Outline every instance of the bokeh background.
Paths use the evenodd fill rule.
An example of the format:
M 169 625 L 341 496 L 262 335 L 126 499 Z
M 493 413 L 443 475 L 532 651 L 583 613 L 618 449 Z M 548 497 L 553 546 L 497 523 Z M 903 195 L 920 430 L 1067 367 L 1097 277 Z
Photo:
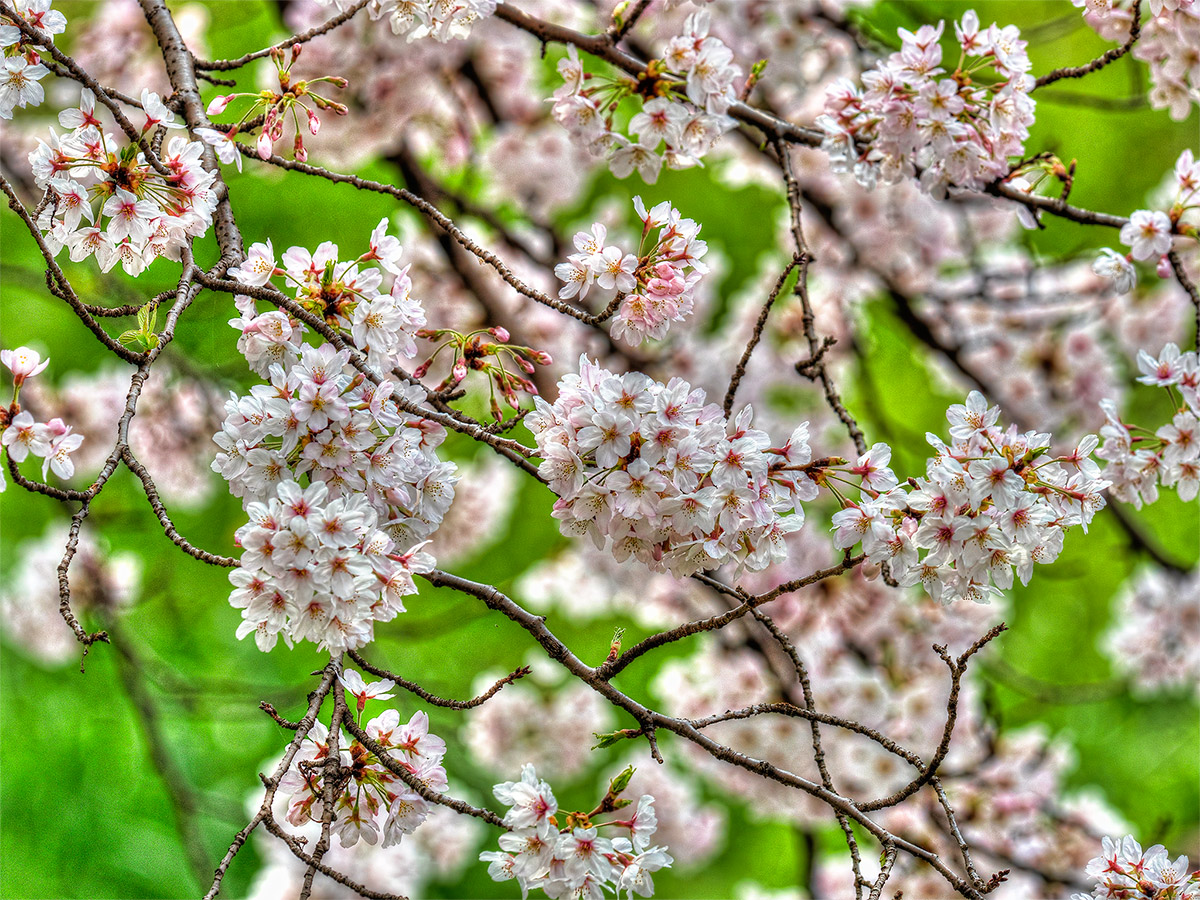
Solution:
M 256 707 L 265 699 L 288 717 L 299 710 L 322 656 L 309 644 L 265 654 L 233 637 L 239 614 L 228 605 L 226 574 L 179 553 L 164 536 L 135 480 L 123 470 L 106 491 L 84 529 L 107 570 L 81 568 L 77 591 L 109 577 L 124 596 L 119 609 L 85 611 L 86 626 L 109 628 L 114 643 L 94 646 L 81 675 L 79 653 L 53 607 L 54 548 L 65 538 L 68 510 L 11 487 L 0 499 L 0 584 L 6 609 L 0 658 L 0 895 L 7 897 L 176 897 L 202 893 L 187 864 L 186 836 L 215 864 L 247 817 L 260 772 L 288 737 Z M 1099 791 L 1142 840 L 1197 855 L 1199 725 L 1195 686 L 1136 692 L 1103 649 L 1122 587 L 1146 561 L 1111 519 L 1102 514 L 1087 535 L 1071 534 L 1062 558 L 1002 602 L 1009 631 L 971 673 L 1001 734 L 1036 724 L 1072 749 L 1066 787 Z M 1144 68 L 1127 59 L 1092 78 L 1041 92 L 1031 147 L 1080 161 L 1072 202 L 1122 215 L 1143 206 L 1184 147 L 1197 147 L 1197 116 L 1180 123 L 1146 106 Z M 180 531 L 198 546 L 229 555 L 244 513 L 210 471 L 212 416 L 230 389 L 242 392 L 254 381 L 236 350 L 229 297 L 204 292 L 182 322 L 169 355 L 170 377 L 151 392 L 146 439 L 171 445 L 172 514 Z M 740 176 L 735 159 L 684 172 L 665 172 L 655 186 L 588 173 L 583 191 L 552 209 L 552 223 L 567 235 L 616 209 L 629 225 L 634 193 L 651 203 L 668 198 L 698 222 L 720 262 L 718 284 L 699 330 L 723 328 L 732 298 L 755 290 L 787 257 L 777 238 L 785 207 L 781 190 Z M 899 322 L 885 298 L 866 298 L 855 314 L 861 361 L 840 369 L 847 400 L 871 439 L 892 443 L 896 472 L 922 472 L 926 431 L 943 432 L 945 407 L 963 397 Z M 535 658 L 528 635 L 466 597 L 422 585 L 407 614 L 380 629 L 368 655 L 444 696 L 468 697 L 482 673 L 504 673 Z M 105 391 L 123 391 L 117 368 L 62 305 L 46 293 L 36 248 L 14 217 L 1 215 L 0 327 L 5 348 L 28 344 L 51 358 L 39 397 L 70 402 L 81 422 Z M 730 897 L 749 879 L 768 890 L 793 888 L 803 880 L 815 846 L 836 853 L 838 834 L 761 817 L 744 798 L 693 778 L 696 806 L 714 821 L 713 850 L 700 866 L 656 874 L 660 897 Z M 420 223 L 392 200 L 247 164 L 244 174 L 225 169 L 246 241 L 271 239 L 277 249 L 327 240 L 357 248 L 381 216 L 414 233 Z M 489 524 L 447 568 L 521 597 L 523 575 L 564 549 L 544 487 L 522 479 L 479 501 L 460 489 L 460 514 Z M 1013 22 L 1029 40 L 1035 71 L 1090 58 L 1107 48 L 1068 3 L 975 3 L 981 21 Z M 210 58 L 235 56 L 286 35 L 284 3 L 226 0 L 187 4 L 188 14 L 202 21 Z M 589 806 L 629 747 L 590 752 L 588 700 L 571 693 L 558 706 L 564 746 L 581 748 L 570 775 L 554 782 L 562 806 Z M 433 730 L 447 739 L 452 784 L 460 795 L 489 803 L 491 784 L 517 775 L 492 771 L 465 747 L 489 733 L 454 711 L 429 709 Z M 1195 568 L 1200 536 L 1198 509 L 1165 490 L 1156 505 L 1127 514 L 1171 559 Z M 83 264 L 64 266 L 80 292 L 115 305 L 172 287 L 172 267 L 161 262 L 136 281 Z M 896 46 L 895 29 L 962 14 L 965 3 L 883 3 L 850 12 L 867 35 Z M 1016 238 L 1036 260 L 1071 259 L 1113 242 L 1114 235 L 1048 218 L 1045 228 Z M 552 613 L 551 625 L 571 646 L 600 659 L 618 625 L 631 643 L 652 630 L 629 615 L 608 613 L 589 620 Z M 481 864 L 425 879 L 425 897 L 516 896 L 514 885 L 493 885 Z M 246 896 L 265 858 L 252 840 L 225 878 L 225 896 Z M 62 44 L 71 52 L 77 28 L 124 8 L 116 3 L 60 2 L 70 24 Z M 483 197 L 492 174 L 471 159 L 439 170 L 457 190 Z M 475 466 L 484 491 L 508 476 L 490 469 L 469 442 L 452 435 L 444 455 Z M 1150 421 L 1166 421 L 1167 405 L 1157 392 L 1134 386 L 1125 404 Z M 655 663 L 628 669 L 620 683 L 633 696 L 654 698 Z M 398 182 L 396 163 L 370 158 L 355 165 L 361 174 Z M 561 50 L 554 47 L 534 78 L 548 97 Z M 481 830 L 464 836 L 469 858 L 494 844 Z M 534 675 L 529 696 L 557 691 L 552 675 Z M 49 105 L 17 121 L 21 128 L 46 125 Z M 780 403 L 812 407 L 805 384 Z M 695 649 L 682 643 L 661 652 L 660 660 L 686 657 Z M 86 486 L 99 463 L 81 462 L 77 483 Z M 192 807 L 181 809 L 165 785 L 173 781 Z M 405 717 L 419 707 L 403 695 L 396 701 Z M 612 728 L 632 725 L 609 714 Z

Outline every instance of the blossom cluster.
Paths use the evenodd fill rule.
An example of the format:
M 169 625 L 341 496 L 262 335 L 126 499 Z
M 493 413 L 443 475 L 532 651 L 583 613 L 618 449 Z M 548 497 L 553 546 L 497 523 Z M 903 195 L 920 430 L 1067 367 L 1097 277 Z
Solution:
M 322 860 L 326 866 L 377 892 L 410 897 L 430 896 L 435 889 L 431 883 L 455 883 L 474 862 L 484 826 L 480 820 L 459 813 L 442 804 L 433 804 L 429 814 L 416 830 L 398 845 L 386 848 L 362 840 L 347 848 L 338 841 L 332 841 Z M 261 829 L 256 829 L 257 846 L 263 862 L 244 895 L 248 900 L 290 900 L 302 892 L 307 866 L 292 851 L 291 847 Z M 320 896 L 326 900 L 356 900 L 362 895 L 331 878 L 320 885 Z M 322 828 L 319 821 L 309 821 L 305 826 L 286 829 L 310 849 L 320 842 Z M 249 814 L 254 815 L 261 806 L 261 790 L 250 799 Z M 285 821 L 286 810 L 280 807 L 276 813 L 276 822 Z M 283 806 L 278 793 L 276 806 Z
M 1182 500 L 1192 501 L 1200 491 L 1200 362 L 1195 351 L 1181 353 L 1175 344 L 1167 343 L 1157 359 L 1142 349 L 1138 354 L 1139 382 L 1168 389 L 1174 399 L 1173 388 L 1178 387 L 1183 402 L 1170 423 L 1162 426 L 1152 435 L 1147 432 L 1134 437 L 1132 430 L 1144 431 L 1121 421 L 1115 405 L 1109 401 L 1100 402 L 1108 421 L 1099 431 L 1104 442 L 1095 455 L 1107 462 L 1104 474 L 1112 483 L 1113 496 L 1138 508 L 1145 502 L 1155 502 L 1159 482 L 1168 487 L 1174 487 Z
M 351 339 L 356 347 L 367 355 L 368 362 L 380 375 L 396 368 L 402 360 L 417 356 L 416 334 L 425 324 L 425 313 L 420 303 L 411 296 L 412 283 L 400 261 L 403 251 L 398 239 L 386 233 L 388 222 L 384 217 L 371 233 L 368 250 L 352 261 L 340 262 L 338 245 L 325 241 L 313 252 L 295 246 L 282 253 L 283 268 L 278 268 L 271 240 L 252 245 L 244 262 L 229 271 L 230 277 L 250 287 L 269 286 L 273 277 L 282 277 L 294 291 L 295 298 L 302 307 Z M 255 372 L 265 376 L 275 363 L 290 368 L 296 362 L 302 330 L 279 311 L 258 315 L 251 306 L 244 318 L 230 322 L 243 332 L 238 346 Z M 386 293 L 380 289 L 387 278 L 392 282 Z
M 1182 855 L 1172 861 L 1163 845 L 1155 845 L 1144 851 L 1132 836 L 1128 835 L 1119 841 L 1105 835 L 1102 842 L 1103 854 L 1089 861 L 1085 873 L 1097 882 L 1089 894 L 1075 893 L 1071 900 L 1196 900 L 1200 895 L 1200 871 L 1188 872 L 1188 858 Z
M 497 0 L 373 0 L 368 6 L 368 13 L 373 20 L 387 16 L 392 32 L 397 35 L 406 35 L 409 42 L 429 36 L 440 42 L 466 38 L 476 21 L 493 15 Z M 353 6 L 353 0 L 316 0 L 320 5 L 327 6 L 331 3 L 341 12 Z
M 512 830 L 498 839 L 501 850 L 481 853 L 480 860 L 489 862 L 488 872 L 494 881 L 518 880 L 524 897 L 530 889 L 541 888 L 549 898 L 573 897 L 601 900 L 606 890 L 645 897 L 653 896 L 653 872 L 672 865 L 672 857 L 661 846 L 649 846 L 657 827 L 653 796 L 643 794 L 626 819 L 618 819 L 603 823 L 592 823 L 594 817 L 630 806 L 630 801 L 618 797 L 626 788 L 634 770 L 630 767 L 613 779 L 602 802 L 591 813 L 567 813 L 563 828 L 558 822 L 558 804 L 548 783 L 539 779 L 533 765 L 524 765 L 521 780 L 494 785 L 494 795 L 510 808 L 503 821 Z M 630 837 L 600 837 L 598 825 L 615 825 L 628 830 Z
M 861 476 L 865 497 L 857 503 L 845 501 L 845 508 L 833 516 L 836 547 L 850 548 L 859 543 L 873 565 L 887 564 L 902 586 L 920 583 L 934 599 L 946 602 L 961 598 L 982 602 L 1013 583 L 1014 570 L 1023 584 L 1028 584 L 1034 563 L 1052 563 L 1060 554 L 1066 529 L 1077 524 L 1085 528 L 1105 502 L 1102 492 L 1109 484 L 1090 455 L 1099 441 L 1089 434 L 1067 455 L 1050 453 L 1051 435 L 997 427 L 999 408 L 989 407 L 983 395 L 973 390 L 964 404 L 952 405 L 948 411 L 950 445 L 930 433 L 926 437 L 936 453 L 927 464 L 926 478 L 913 479 L 913 490 L 905 490 L 886 466 L 891 451 L 879 443 L 849 471 Z
M 349 364 L 349 350 L 303 343 L 304 327 L 276 310 L 259 315 L 249 297 L 239 301 L 243 316 L 230 323 L 243 333 L 238 345 L 257 372 L 264 370 L 269 384 L 255 385 L 248 396 L 231 395 L 222 429 L 214 438 L 220 449 L 212 465 L 229 483 L 231 493 L 241 498 L 251 520 L 235 535 L 244 549 L 240 568 L 231 573 L 231 604 L 244 610 L 239 638 L 254 630 L 260 649 L 270 650 L 281 632 L 287 642 L 306 638 L 336 651 L 370 642 L 375 621 L 388 621 L 404 610 L 402 597 L 416 592 L 411 574 L 432 568 L 432 558 L 419 549 L 440 523 L 454 498 L 455 465 L 440 460 L 436 451 L 446 435 L 441 425 L 403 413 L 425 398 L 419 385 L 370 380 Z M 348 314 L 356 318 L 350 332 L 368 357 L 390 368 L 396 356 L 415 352 L 408 320 L 398 314 L 375 321 L 359 321 L 359 313 L 372 302 L 395 312 L 397 297 L 376 292 L 381 276 L 375 268 L 359 273 L 355 263 L 336 265 L 337 248 L 331 244 L 320 247 L 315 258 L 294 247 L 285 256 L 297 282 L 300 303 L 322 303 L 328 320 L 349 326 Z M 269 243 L 253 247 L 250 257 L 230 275 L 251 283 L 268 278 L 274 270 Z M 386 239 L 373 239 L 372 247 L 394 266 L 394 254 Z M 402 288 L 402 303 L 421 311 Z
M 0 363 L 11 371 L 14 383 L 13 403 L 7 408 L 0 408 L 0 424 L 4 429 L 0 437 L 0 441 L 11 462 L 19 464 L 31 454 L 43 459 L 42 479 L 52 470 L 60 479 L 69 479 L 74 473 L 75 467 L 71 455 L 83 443 L 83 436 L 73 432 L 72 427 L 56 416 L 46 423 L 37 422 L 30 411 L 21 409 L 17 401 L 21 387 L 26 380 L 40 374 L 47 367 L 49 360 L 42 360 L 37 352 L 26 347 L 20 347 L 15 350 L 0 350 Z M 0 468 L 0 493 L 6 489 L 7 481 Z
M 1124 256 L 1109 248 L 1104 248 L 1092 267 L 1095 273 L 1112 280 L 1114 288 L 1118 293 L 1127 293 L 1136 283 L 1136 272 L 1132 261 L 1156 261 L 1158 275 L 1163 278 L 1171 277 L 1172 268 L 1167 255 L 1172 249 L 1174 232 L 1195 237 L 1197 233 L 1194 226 L 1182 220 L 1185 215 L 1200 206 L 1200 165 L 1190 149 L 1184 151 L 1176 161 L 1171 180 L 1174 191 L 1173 200 L 1168 211 L 1142 209 L 1132 213 L 1129 222 L 1122 226 L 1119 235 L 1121 242 L 1132 249 Z
M 0 13 L 0 119 L 11 119 L 14 109 L 40 105 L 44 97 L 44 89 L 39 82 L 50 70 L 40 62 L 41 57 L 36 45 L 31 44 L 12 18 Z M 22 23 L 41 30 L 44 34 L 52 36 L 63 33 L 66 26 L 66 18 L 62 13 L 51 8 L 51 0 L 14 0 L 12 7 Z
M 707 251 L 706 243 L 699 239 L 700 225 L 680 215 L 666 200 L 647 211 L 640 197 L 634 197 L 634 205 L 643 226 L 637 254 L 623 252 L 619 246 L 607 244 L 607 228 L 601 223 L 592 224 L 591 232 L 578 232 L 573 240 L 577 251 L 555 267 L 555 275 L 566 284 L 559 290 L 559 298 L 585 297 L 593 284 L 602 289 L 618 291 L 622 298 L 611 329 L 612 338 L 625 340 L 636 346 L 648 338 L 662 339 L 672 323 L 685 320 L 692 312 L 694 287 L 709 268 L 700 259 Z
M 1007 158 L 1021 155 L 1035 111 L 1026 45 L 1015 26 L 990 25 L 983 30 L 974 11 L 968 11 L 954 29 L 961 53 L 953 72 L 946 75 L 940 43 L 945 22 L 911 31 L 899 29 L 903 47 L 862 76 L 863 89 L 842 78 L 827 90 L 824 114 L 816 120 L 826 133 L 822 146 L 829 154 L 835 171 L 850 171 L 862 186 L 895 183 L 919 173 L 921 186 L 932 195 L 940 198 L 950 186 L 977 189 L 1009 172 Z
M 535 435 L 543 461 L 538 471 L 559 496 L 552 512 L 564 534 L 590 537 L 599 548 L 607 542 L 618 562 L 634 556 L 656 571 L 668 570 L 681 577 L 735 560 L 742 567 L 757 572 L 785 554 L 783 536 L 801 527 L 805 518 L 799 501 L 814 499 L 818 487 L 801 469 L 811 460 L 807 422 L 800 425 L 782 448 L 772 447 L 769 435 L 752 427 L 753 410 L 749 405 L 728 422 L 720 406 L 705 403 L 705 392 L 676 377 L 665 385 L 637 372 L 617 376 L 582 356 L 579 375 L 569 374 L 559 384 L 559 396 L 552 406 L 539 398 L 526 422 Z
M 1141 7 L 1140 39 L 1132 46 L 1132 56 L 1148 65 L 1151 85 L 1148 98 L 1153 109 L 1168 109 L 1171 119 L 1182 121 L 1188 117 L 1200 86 L 1200 75 L 1195 66 L 1196 53 L 1200 46 L 1200 6 L 1192 0 L 1150 0 Z M 1128 39 L 1131 27 L 1133 6 L 1132 0 L 1072 0 L 1073 5 L 1083 7 L 1083 18 L 1104 39 L 1122 43 Z
M 552 115 L 574 139 L 596 156 L 607 156 L 610 169 L 618 178 L 626 178 L 636 168 L 646 183 L 654 184 L 664 163 L 671 169 L 695 167 L 721 136 L 736 125 L 726 110 L 738 98 L 732 84 L 742 75 L 730 49 L 718 38 L 709 35 L 709 12 L 705 9 L 688 17 L 683 33 L 670 39 L 661 59 L 651 61 L 638 81 L 626 77 L 608 78 L 585 72 L 574 45 L 568 46 L 568 56 L 557 65 L 565 84 L 555 91 Z M 641 108 L 628 122 L 628 136 L 614 129 L 614 114 L 624 97 L 640 96 Z
M 430 812 L 430 804 L 371 750 L 357 740 L 350 742 L 343 733 L 338 742 L 338 757 L 343 773 L 325 771 L 330 752 L 328 729 L 319 722 L 314 725 L 278 786 L 281 793 L 290 798 L 286 821 L 296 826 L 324 818 L 324 786 L 328 777 L 339 783 L 344 775 L 349 776 L 334 802 L 331 829 L 344 847 L 354 846 L 360 838 L 368 844 L 376 844 L 382 835 L 382 847 L 394 846 L 421 825 Z M 449 783 L 442 763 L 446 750 L 445 740 L 429 732 L 428 714 L 418 711 L 402 726 L 398 711 L 390 708 L 368 722 L 362 730 L 385 751 L 389 762 L 405 770 L 434 791 L 445 791 Z M 390 699 L 393 695 L 385 692 L 395 684 L 389 680 L 365 684 L 356 671 L 338 675 L 340 684 L 356 698 L 360 718 L 367 699 Z
M 102 271 L 108 272 L 118 261 L 129 275 L 137 276 L 160 255 L 178 261 L 182 249 L 190 239 L 202 236 L 210 227 L 217 201 L 213 186 L 216 177 L 202 166 L 203 144 L 178 136 L 171 137 L 157 161 L 166 174 L 150 163 L 135 142 L 121 146 L 96 115 L 94 94 L 85 87 L 78 106 L 59 113 L 59 125 L 73 130 L 60 137 L 52 128 L 49 140 L 40 140 L 29 158 L 37 188 L 51 192 L 52 200 L 41 213 L 37 222 L 55 255 L 67 246 L 71 261 L 78 262 L 94 254 Z M 144 89 L 140 98 L 146 120 L 140 133 L 145 137 L 158 128 L 182 128 L 157 95 Z

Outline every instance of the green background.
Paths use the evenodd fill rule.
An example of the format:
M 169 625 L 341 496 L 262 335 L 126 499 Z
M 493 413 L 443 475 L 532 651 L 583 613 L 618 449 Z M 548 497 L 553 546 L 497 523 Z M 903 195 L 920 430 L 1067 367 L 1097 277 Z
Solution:
M 120 672 L 132 664 L 113 647 L 97 645 L 82 676 L 74 665 L 43 670 L 6 643 L 0 645 L 0 895 L 7 897 L 191 897 L 203 892 L 188 872 L 169 802 Z M 263 761 L 279 752 L 288 736 L 256 709 L 262 699 L 295 718 L 321 658 L 311 645 L 264 654 L 233 637 L 238 614 L 228 606 L 226 574 L 182 555 L 167 541 L 130 474 L 122 470 L 104 493 L 87 525 L 102 532 L 112 550 L 140 553 L 145 574 L 141 599 L 114 627 L 138 658 L 166 743 L 199 801 L 198 829 L 213 862 L 247 820 L 245 805 Z M 1040 722 L 1072 740 L 1079 754 L 1071 786 L 1103 785 L 1108 800 L 1136 825 L 1143 844 L 1164 839 L 1194 853 L 1200 794 L 1197 787 L 1198 716 L 1191 692 L 1134 700 L 1116 686 L 1113 697 L 1095 702 L 1059 702 L 1078 684 L 1116 684 L 1096 641 L 1110 621 L 1114 590 L 1138 565 L 1112 522 L 1102 515 L 1088 536 L 1073 534 L 1059 563 L 1040 571 L 1031 588 L 1013 591 L 1010 630 L 982 672 L 1004 727 Z M 1073 203 L 1123 214 L 1139 207 L 1184 147 L 1195 145 L 1197 118 L 1181 124 L 1147 108 L 1104 109 L 1106 98 L 1130 96 L 1137 67 L 1127 59 L 1090 79 L 1039 93 L 1038 122 L 1026 147 L 1080 160 Z M 526 634 L 464 596 L 423 586 L 404 617 L 380 629 L 370 655 L 443 695 L 467 696 L 476 671 L 517 667 L 532 644 Z M 931 393 L 924 358 L 882 304 L 870 304 L 862 336 L 870 362 L 847 387 L 847 400 L 869 434 L 894 434 L 899 470 L 919 471 L 924 430 L 941 430 L 946 404 L 959 398 Z M 727 295 L 754 278 L 775 235 L 770 215 L 746 221 L 739 211 L 749 207 L 782 209 L 782 197 L 757 186 L 729 190 L 715 167 L 665 173 L 654 188 L 599 175 L 581 203 L 561 216 L 564 227 L 590 221 L 591 208 L 605 198 L 641 193 L 647 202 L 687 195 L 688 211 L 730 263 L 721 292 Z M 271 237 L 276 248 L 328 239 L 350 247 L 362 243 L 362 224 L 396 212 L 391 200 L 292 175 L 263 177 L 251 163 L 242 176 L 226 171 L 247 240 Z M 50 380 L 100 367 L 106 360 L 79 322 L 44 292 L 35 246 L 11 214 L 3 214 L 3 345 L 32 344 L 51 357 Z M 727 897 L 748 872 L 768 887 L 792 886 L 804 862 L 801 836 L 786 825 L 751 823 L 736 803 L 730 803 L 729 842 L 701 872 L 656 874 L 659 897 Z M 527 482 L 494 550 L 456 567 L 457 573 L 508 589 L 526 568 L 561 544 L 545 489 Z M 1106 48 L 1066 2 L 976 3 L 981 22 L 1014 22 L 1030 39 L 1035 72 L 1088 59 Z M 204 293 L 183 320 L 167 357 L 213 372 L 233 389 L 251 383 L 226 322 L 234 314 L 227 296 Z M 274 5 L 248 1 L 213 4 L 209 43 L 214 57 L 238 55 L 281 32 Z M 14 571 L 24 540 L 39 537 L 52 521 L 64 528 L 63 509 L 11 487 L 0 499 L 3 534 L 0 579 Z M 1200 524 L 1196 508 L 1165 491 L 1162 501 L 1136 517 L 1169 554 L 1194 565 Z M 217 491 L 205 508 L 174 513 L 181 534 L 213 552 L 233 553 L 232 533 L 243 520 L 238 501 Z M 859 17 L 882 40 L 895 44 L 895 28 L 962 14 L 963 4 L 903 3 L 878 6 Z M 1051 259 L 1116 242 L 1112 233 L 1048 219 L 1048 229 L 1028 236 L 1033 252 Z M 91 264 L 66 267 L 84 296 L 111 294 L 122 284 L 144 296 L 170 286 L 170 266 L 157 266 L 135 284 L 118 273 L 102 278 Z M 450 777 L 479 797 L 489 797 L 492 779 L 453 751 L 458 715 L 431 709 L 432 730 L 451 739 Z M 517 895 L 514 885 L 492 885 L 482 865 L 473 865 L 459 883 L 431 885 L 430 896 Z M 602 655 L 616 623 L 603 621 L 587 627 L 556 624 L 556 632 L 584 655 Z M 244 895 L 257 864 L 252 841 L 226 876 L 224 895 Z M 588 803 L 597 778 L 589 775 L 559 794 L 563 806 Z M 622 687 L 635 696 L 646 696 L 651 666 L 622 675 Z M 1164 404 L 1146 388 L 1133 402 L 1165 421 Z M 597 752 L 593 772 L 607 770 L 626 749 Z M 92 13 L 90 4 L 65 3 L 70 22 Z M 449 453 L 463 459 L 473 448 L 452 438 Z M 1047 685 L 1038 696 L 1014 671 Z M 382 166 L 361 172 L 392 180 L 396 174 Z

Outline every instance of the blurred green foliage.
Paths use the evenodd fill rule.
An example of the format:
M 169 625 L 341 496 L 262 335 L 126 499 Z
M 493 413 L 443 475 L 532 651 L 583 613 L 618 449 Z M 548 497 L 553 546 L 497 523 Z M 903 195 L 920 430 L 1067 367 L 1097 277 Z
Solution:
M 40 668 L 7 643 L 0 644 L 0 859 L 0 895 L 7 897 L 197 896 L 163 784 L 151 764 L 146 738 L 118 671 L 131 663 L 112 646 L 96 645 L 85 670 Z M 144 564 L 144 589 L 134 609 L 116 622 L 88 621 L 87 627 L 108 627 L 137 653 L 171 751 L 200 800 L 199 826 L 209 859 L 218 860 L 246 818 L 258 770 L 285 745 L 288 736 L 255 708 L 264 699 L 290 718 L 302 709 L 311 671 L 324 661 L 310 644 L 265 654 L 233 637 L 239 615 L 228 606 L 226 574 L 181 555 L 166 539 L 134 480 L 125 472 L 117 476 L 86 525 L 115 551 L 137 551 Z M 1079 756 L 1073 786 L 1097 785 L 1136 827 L 1144 843 L 1163 840 L 1192 845 L 1197 829 L 1197 709 L 1192 695 L 1073 703 L 1074 686 L 1110 682 L 1114 675 L 1096 645 L 1111 616 L 1114 592 L 1137 564 L 1113 523 L 1101 516 L 1088 536 L 1073 534 L 1060 561 L 1012 596 L 1011 629 L 985 668 L 992 700 L 1006 728 L 1037 722 L 1071 738 Z M 1182 125 L 1146 108 L 1107 109 L 1140 85 L 1137 65 L 1126 59 L 1091 79 L 1040 93 L 1038 123 L 1028 147 L 1080 160 L 1073 202 L 1123 214 L 1137 207 L 1196 134 L 1196 118 Z M 522 665 L 532 642 L 524 632 L 463 595 L 423 587 L 402 618 L 382 628 L 368 655 L 442 695 L 468 696 L 476 672 Z M 655 187 L 602 175 L 562 223 L 589 222 L 598 205 L 640 193 L 648 204 L 667 198 L 704 225 L 704 236 L 728 262 L 720 293 L 726 297 L 752 282 L 772 247 L 783 196 L 753 185 L 729 190 L 718 166 L 666 173 Z M 869 433 L 894 443 L 897 471 L 922 471 L 925 430 L 942 430 L 948 394 L 882 302 L 863 311 L 865 363 L 846 385 L 847 400 Z M 246 174 L 226 173 L 247 240 L 272 239 L 277 249 L 327 240 L 358 247 L 375 221 L 398 211 L 388 198 L 248 165 Z M 45 292 L 35 246 L 6 212 L 2 252 L 4 347 L 28 344 L 51 356 L 49 380 L 110 364 L 78 321 Z M 727 897 L 748 873 L 767 886 L 794 885 L 805 860 L 801 837 L 785 826 L 752 821 L 731 801 L 728 844 L 701 873 L 667 872 L 656 875 L 659 897 Z M 527 482 L 497 547 L 456 570 L 508 590 L 523 571 L 564 542 L 548 513 L 552 497 L 541 486 Z M 977 3 L 981 21 L 1016 22 L 1030 38 L 1035 71 L 1086 60 L 1106 49 L 1067 3 Z M 227 296 L 204 293 L 184 319 L 167 359 L 218 374 L 233 389 L 251 383 L 226 322 L 234 312 Z M 0 578 L 10 578 L 26 542 L 52 527 L 65 532 L 65 510 L 11 487 L 1 498 Z M 214 57 L 238 55 L 280 31 L 274 4 L 247 0 L 234 4 L 211 2 L 210 50 Z M 239 503 L 218 488 L 199 510 L 172 510 L 181 534 L 214 552 L 233 553 L 232 533 L 243 521 Z M 1196 504 L 1182 504 L 1167 490 L 1164 499 L 1138 519 L 1169 554 L 1194 564 L 1200 527 Z M 102 278 L 92 265 L 66 265 L 83 296 L 142 296 L 171 286 L 171 267 L 158 265 L 136 283 L 117 273 Z M 859 15 L 882 40 L 893 40 L 895 28 L 962 14 L 963 4 L 887 3 Z M 1116 236 L 1051 220 L 1027 239 L 1036 253 L 1057 257 L 1112 242 Z M 585 658 L 601 660 L 616 622 L 581 626 L 555 621 L 555 631 Z M 472 866 L 457 884 L 431 886 L 432 896 L 517 896 L 514 885 L 493 885 L 482 866 Z M 479 798 L 490 798 L 491 776 L 461 763 L 451 750 L 452 785 Z M 256 867 L 252 841 L 225 878 L 225 896 L 245 895 Z M 635 697 L 648 697 L 651 666 L 634 666 L 621 676 L 621 687 Z M 599 774 L 560 791 L 563 806 L 594 800 Z M 432 729 L 454 742 L 461 718 L 431 709 Z M 627 750 L 597 752 L 595 772 L 607 771 Z M 71 21 L 92 13 L 90 3 L 61 3 Z M 448 444 L 461 459 L 473 451 L 465 442 Z M 361 174 L 391 178 L 389 169 L 365 167 Z M 211 239 L 197 254 L 213 258 Z M 416 707 L 402 696 L 405 716 Z M 630 626 L 627 642 L 644 633 Z M 665 656 L 688 652 L 677 644 Z

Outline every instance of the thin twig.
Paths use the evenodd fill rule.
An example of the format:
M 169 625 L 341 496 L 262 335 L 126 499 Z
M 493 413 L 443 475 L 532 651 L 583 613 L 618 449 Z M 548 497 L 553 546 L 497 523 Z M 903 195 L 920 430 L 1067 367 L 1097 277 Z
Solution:
M 531 672 L 530 666 L 522 666 L 500 679 L 487 690 L 473 699 L 462 701 L 442 698 L 429 692 L 416 683 L 407 680 L 397 674 L 368 662 L 355 650 L 351 650 L 347 653 L 359 667 L 377 676 L 391 680 L 398 686 L 419 697 L 434 706 L 459 710 L 471 709 L 480 706 L 506 686 L 522 678 Z

